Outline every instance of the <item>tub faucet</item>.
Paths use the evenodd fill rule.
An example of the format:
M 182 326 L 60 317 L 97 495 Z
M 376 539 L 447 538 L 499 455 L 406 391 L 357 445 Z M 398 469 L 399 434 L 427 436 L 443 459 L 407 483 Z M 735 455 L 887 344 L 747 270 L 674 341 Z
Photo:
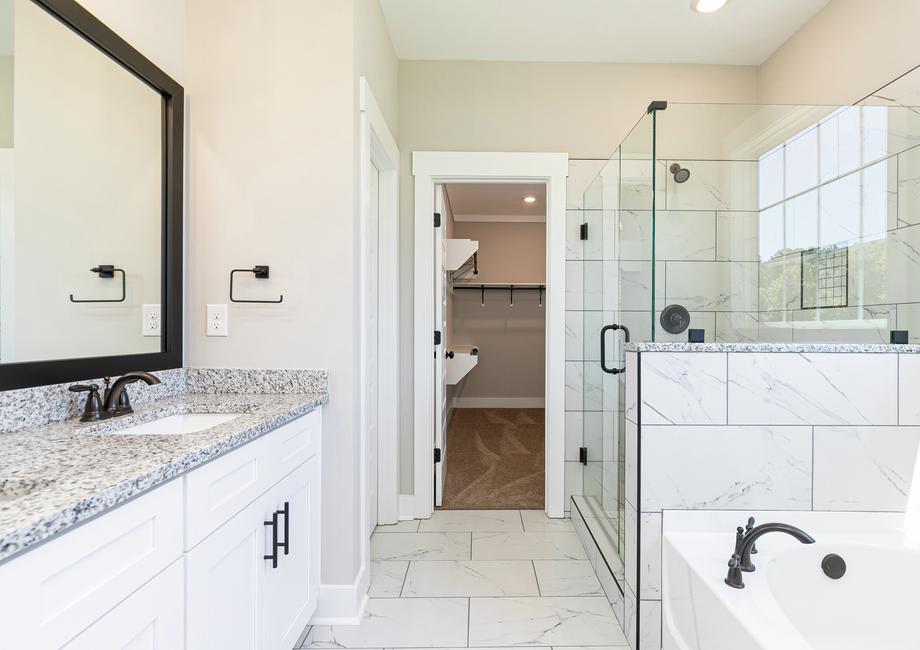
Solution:
M 755 570 L 751 557 L 751 553 L 758 538 L 767 533 L 780 532 L 790 535 L 802 543 L 807 544 L 816 543 L 812 537 L 800 529 L 788 524 L 778 523 L 768 523 L 754 527 L 741 538 L 741 530 L 739 529 L 736 541 L 736 549 L 729 562 L 729 571 L 725 581 L 728 586 L 738 589 L 744 588 L 742 572 L 751 572 Z

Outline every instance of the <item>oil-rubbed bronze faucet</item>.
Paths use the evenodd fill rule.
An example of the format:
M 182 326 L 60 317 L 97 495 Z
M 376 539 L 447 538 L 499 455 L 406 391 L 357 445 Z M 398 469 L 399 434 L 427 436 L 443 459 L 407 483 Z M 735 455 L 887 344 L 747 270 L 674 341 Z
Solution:
M 127 373 L 116 380 L 109 387 L 109 378 L 105 379 L 106 386 L 104 396 L 100 399 L 98 385 L 94 384 L 86 385 L 75 385 L 68 388 L 72 392 L 89 392 L 80 421 L 85 422 L 101 420 L 133 413 L 126 388 L 128 384 L 138 381 L 143 381 L 150 386 L 161 383 L 158 377 L 148 372 L 135 371 Z
M 781 523 L 767 523 L 752 528 L 743 535 L 744 529 L 738 528 L 735 550 L 728 563 L 729 570 L 725 582 L 728 586 L 738 589 L 744 589 L 742 572 L 751 572 L 755 570 L 751 556 L 757 539 L 766 533 L 780 532 L 791 536 L 803 544 L 812 544 L 816 541 L 808 534 L 792 525 Z

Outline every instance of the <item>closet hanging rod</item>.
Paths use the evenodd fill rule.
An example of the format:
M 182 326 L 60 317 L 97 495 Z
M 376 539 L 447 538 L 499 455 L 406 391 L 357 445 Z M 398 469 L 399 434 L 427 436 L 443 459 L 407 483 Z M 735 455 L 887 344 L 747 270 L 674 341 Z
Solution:
M 514 291 L 539 291 L 539 306 L 542 306 L 542 300 L 543 294 L 546 288 L 544 284 L 482 284 L 465 283 L 461 284 L 454 284 L 454 290 L 475 290 L 481 292 L 481 305 L 485 306 L 485 291 L 509 291 L 510 305 L 514 307 Z

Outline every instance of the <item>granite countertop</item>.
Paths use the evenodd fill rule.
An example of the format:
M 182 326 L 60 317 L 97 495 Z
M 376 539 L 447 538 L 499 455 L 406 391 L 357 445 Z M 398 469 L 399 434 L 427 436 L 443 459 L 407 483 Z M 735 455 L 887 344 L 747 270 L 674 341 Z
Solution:
M 913 354 L 920 353 L 920 345 L 867 344 L 861 343 L 779 343 L 757 342 L 722 343 L 654 342 L 632 342 L 625 344 L 625 351 L 630 352 L 758 352 L 815 353 L 890 353 Z
M 328 394 L 200 394 L 188 393 L 135 406 L 135 414 L 95 423 L 81 423 L 75 418 L 0 434 L 0 562 L 79 523 L 203 464 L 327 403 Z M 240 413 L 239 417 L 199 432 L 181 435 L 106 435 L 111 431 L 173 415 L 185 413 Z

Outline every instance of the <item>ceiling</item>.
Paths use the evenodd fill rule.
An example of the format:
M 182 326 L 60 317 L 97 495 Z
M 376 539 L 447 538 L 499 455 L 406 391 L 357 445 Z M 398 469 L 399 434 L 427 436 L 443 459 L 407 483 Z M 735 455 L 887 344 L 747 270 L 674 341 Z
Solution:
M 448 197 L 455 222 L 544 222 L 546 213 L 546 184 L 504 183 L 456 183 L 446 185 Z M 528 204 L 523 200 L 525 196 L 533 196 L 537 201 Z
M 690 0 L 380 0 L 397 56 L 405 60 L 465 60 L 654 63 L 682 63 L 759 65 L 826 5 L 830 0 L 732 0 L 716 13 L 704 15 L 690 9 Z

